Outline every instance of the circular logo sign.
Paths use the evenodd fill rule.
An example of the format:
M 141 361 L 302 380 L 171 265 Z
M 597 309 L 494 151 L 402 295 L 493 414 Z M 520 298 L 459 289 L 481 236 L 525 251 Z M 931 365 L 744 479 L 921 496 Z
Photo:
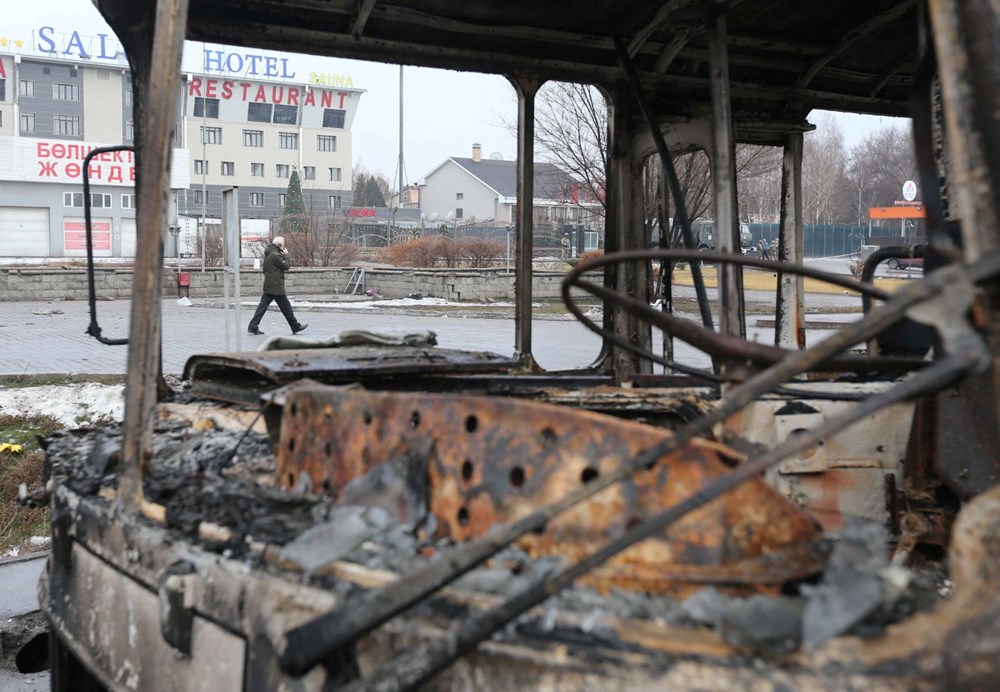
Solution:
M 912 201 L 916 198 L 917 188 L 915 181 L 908 180 L 904 182 L 902 189 L 903 198 L 907 201 Z

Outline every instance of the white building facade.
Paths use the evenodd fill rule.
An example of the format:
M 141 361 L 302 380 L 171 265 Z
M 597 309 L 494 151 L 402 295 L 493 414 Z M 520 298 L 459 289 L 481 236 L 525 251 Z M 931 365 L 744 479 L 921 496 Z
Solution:
M 516 184 L 517 162 L 494 158 L 483 158 L 479 144 L 473 144 L 472 157 L 449 157 L 423 177 L 419 184 L 419 206 L 426 223 L 433 226 L 444 225 L 461 234 L 463 226 L 484 226 L 498 227 L 513 226 L 516 221 L 517 199 Z M 564 233 L 583 234 L 580 245 L 586 249 L 597 249 L 603 236 L 604 222 L 603 205 L 587 193 L 584 185 L 553 164 L 541 162 L 534 162 L 533 219 L 536 236 L 557 238 Z
M 352 202 L 351 128 L 363 90 L 340 84 L 298 82 L 280 58 L 239 54 L 241 76 L 227 74 L 234 61 L 221 51 L 206 51 L 205 73 L 182 73 L 183 93 L 175 131 L 171 179 L 174 192 L 171 217 L 191 234 L 181 245 L 182 254 L 195 252 L 190 241 L 204 220 L 209 230 L 221 216 L 222 190 L 238 187 L 239 213 L 247 234 L 264 236 L 274 230 L 281 215 L 291 171 L 297 169 L 307 208 L 319 220 L 332 219 Z M 30 53 L 0 53 L 0 257 L 73 257 L 86 255 L 83 198 L 83 160 L 96 147 L 134 144 L 132 77 L 116 40 L 105 35 L 86 41 L 74 32 L 69 39 L 44 27 L 34 35 Z M 131 257 L 136 249 L 134 162 L 131 150 L 99 154 L 89 165 L 93 250 L 96 257 Z M 252 59 L 260 69 L 243 69 L 243 63 Z M 312 72 L 310 78 L 315 82 L 331 81 Z

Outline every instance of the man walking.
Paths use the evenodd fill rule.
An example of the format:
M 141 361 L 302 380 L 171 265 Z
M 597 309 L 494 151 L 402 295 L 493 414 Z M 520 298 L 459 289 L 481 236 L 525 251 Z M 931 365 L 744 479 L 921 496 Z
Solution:
M 278 236 L 266 247 L 263 263 L 264 283 L 262 296 L 251 321 L 248 327 L 248 334 L 260 335 L 264 333 L 259 328 L 259 324 L 271 302 L 276 302 L 294 335 L 306 329 L 308 325 L 300 323 L 295 317 L 284 287 L 284 274 L 292 267 L 285 244 L 285 240 L 282 236 Z

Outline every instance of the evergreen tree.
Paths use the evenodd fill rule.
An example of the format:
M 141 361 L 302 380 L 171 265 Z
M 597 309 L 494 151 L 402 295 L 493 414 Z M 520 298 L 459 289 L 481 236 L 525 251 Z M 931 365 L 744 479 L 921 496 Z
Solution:
M 284 209 L 280 224 L 281 234 L 302 232 L 307 228 L 306 210 L 299 177 L 297 170 L 293 169 L 288 184 Z

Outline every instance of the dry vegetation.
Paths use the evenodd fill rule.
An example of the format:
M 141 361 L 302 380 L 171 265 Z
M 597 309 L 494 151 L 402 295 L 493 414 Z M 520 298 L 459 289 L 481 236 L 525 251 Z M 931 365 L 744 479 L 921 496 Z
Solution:
M 45 454 L 36 437 L 45 436 L 63 427 L 59 422 L 47 417 L 35 417 L 0 415 L 0 441 L 20 445 L 22 449 L 21 453 L 0 452 L 0 555 L 9 552 L 12 548 L 21 546 L 33 535 L 48 535 L 48 508 L 27 509 L 16 502 L 18 487 L 23 482 L 31 489 L 42 484 L 42 471 Z
M 450 268 L 466 267 L 476 269 L 482 269 L 495 266 L 504 259 L 504 245 L 498 240 L 473 237 L 466 237 L 455 239 L 439 235 L 420 238 L 390 247 L 387 252 L 389 261 L 396 266 L 428 268 L 438 266 Z

